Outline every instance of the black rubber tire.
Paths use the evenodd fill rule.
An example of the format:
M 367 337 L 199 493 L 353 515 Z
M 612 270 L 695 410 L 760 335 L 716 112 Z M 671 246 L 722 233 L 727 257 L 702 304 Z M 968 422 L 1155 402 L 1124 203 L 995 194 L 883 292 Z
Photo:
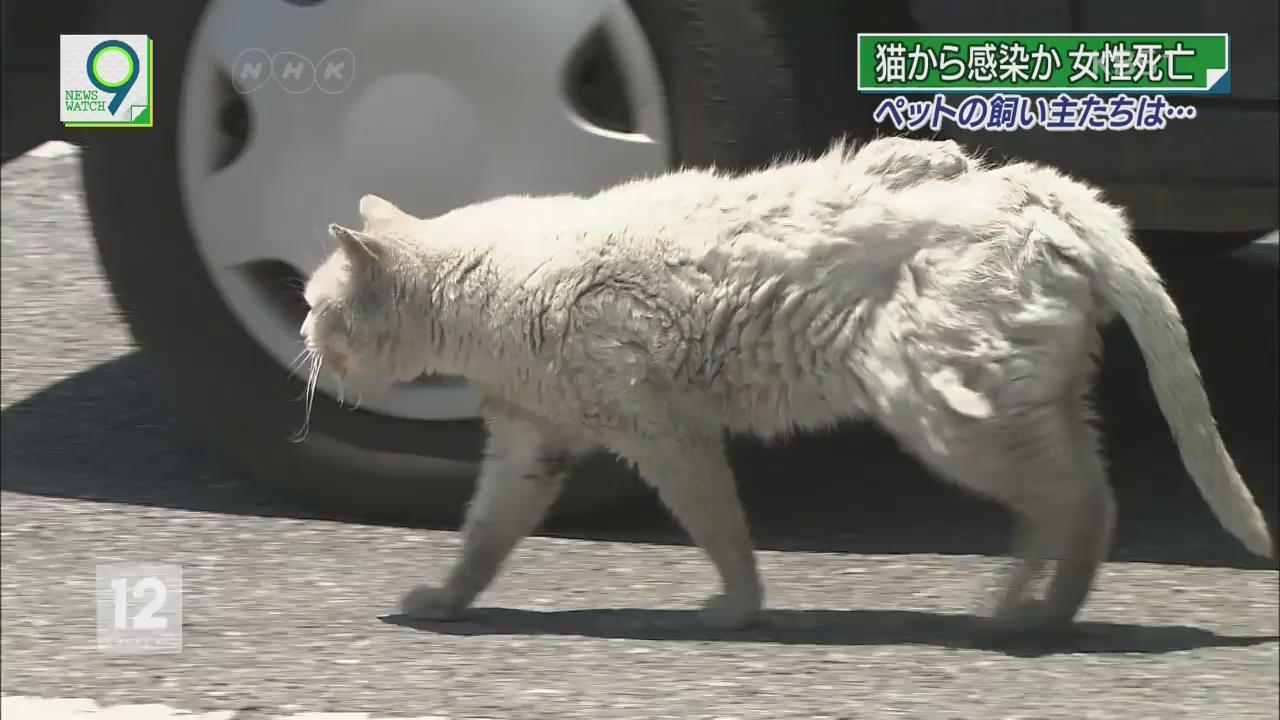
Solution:
M 792 70 L 783 54 L 760 4 L 753 0 L 734 2 L 712 0 L 633 0 L 630 5 L 653 49 L 663 83 L 669 115 L 673 165 L 703 166 L 712 165 L 727 169 L 748 169 L 765 165 L 782 154 L 795 151 L 802 146 L 801 126 Z
M 642 26 L 655 55 L 664 86 L 672 133 L 673 165 L 712 165 L 729 170 L 750 170 L 796 154 L 813 155 L 825 151 L 837 137 L 866 140 L 878 131 L 872 119 L 876 98 L 856 93 L 856 32 L 909 31 L 912 23 L 906 3 L 875 4 L 834 0 L 631 0 L 629 5 Z
M 138 3 L 127 0 L 97 3 L 93 32 L 147 34 L 154 40 L 154 127 L 146 130 L 102 131 L 84 139 L 83 179 L 100 259 L 120 309 L 134 336 L 186 414 L 264 484 L 319 511 L 372 520 L 418 524 L 456 524 L 474 486 L 474 467 L 482 452 L 483 427 L 480 422 L 413 422 L 344 407 L 317 393 L 309 437 L 303 442 L 290 441 L 301 424 L 300 385 L 259 347 L 224 304 L 196 250 L 179 190 L 176 119 L 186 53 L 202 13 L 203 2 Z M 583 523 L 647 498 L 630 472 L 610 457 L 591 461 L 575 478 L 553 512 L 553 521 Z

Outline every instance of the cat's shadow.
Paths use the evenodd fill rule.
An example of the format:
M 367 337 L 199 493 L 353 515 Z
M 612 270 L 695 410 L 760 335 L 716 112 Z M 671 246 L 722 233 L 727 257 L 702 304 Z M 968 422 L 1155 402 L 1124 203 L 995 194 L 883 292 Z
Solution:
M 974 615 L 897 610 L 767 610 L 756 626 L 744 630 L 720 631 L 701 624 L 695 611 L 627 608 L 555 611 L 493 608 L 474 608 L 458 621 L 442 622 L 415 619 L 401 614 L 380 617 L 383 622 L 424 632 L 461 636 L 484 635 L 539 635 L 663 641 L 708 641 L 847 646 L 914 644 L 956 649 L 988 650 L 1021 657 L 1074 653 L 1096 654 L 1111 653 L 1157 654 L 1213 647 L 1248 647 L 1280 640 L 1280 635 L 1226 636 L 1201 628 L 1093 622 L 1078 622 L 1070 635 L 994 643 L 986 637 L 987 619 Z

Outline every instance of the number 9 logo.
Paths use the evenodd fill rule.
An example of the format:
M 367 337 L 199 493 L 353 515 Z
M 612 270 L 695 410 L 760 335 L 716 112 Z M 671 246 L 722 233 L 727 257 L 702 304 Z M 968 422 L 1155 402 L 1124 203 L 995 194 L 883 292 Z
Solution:
M 117 112 L 139 75 L 139 58 L 133 48 L 120 40 L 109 40 L 99 43 L 88 55 L 86 68 L 89 81 L 101 91 L 113 97 L 107 107 L 112 116 Z M 121 78 L 112 82 L 106 79 L 103 74 L 103 61 L 111 61 L 121 56 L 127 62 L 128 72 Z

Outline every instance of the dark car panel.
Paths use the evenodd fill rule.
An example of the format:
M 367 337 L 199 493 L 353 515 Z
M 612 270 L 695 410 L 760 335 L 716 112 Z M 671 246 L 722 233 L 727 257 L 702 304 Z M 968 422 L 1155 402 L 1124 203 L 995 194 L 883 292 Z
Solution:
M 1280 8 L 1274 0 L 1213 1 L 1111 0 L 914 0 L 911 4 L 917 32 L 954 33 L 1110 32 L 1115 33 L 1230 33 L 1231 93 L 1227 96 L 1169 95 L 1170 102 L 1197 106 L 1196 119 L 1173 122 L 1160 131 L 1088 132 L 1053 132 L 1038 130 L 1010 133 L 944 129 L 945 135 L 1005 157 L 1042 161 L 1105 187 L 1109 198 L 1126 206 L 1136 225 L 1142 228 L 1215 231 L 1249 231 L 1270 229 L 1280 225 L 1277 180 L 1280 170 Z
M 1169 96 L 1174 102 L 1195 104 L 1199 114 L 1194 120 L 1176 121 L 1161 131 L 1089 132 L 973 132 L 950 128 L 941 134 L 992 152 L 992 156 L 1043 161 L 1103 187 L 1112 200 L 1125 205 L 1139 228 L 1199 231 L 1264 231 L 1280 226 L 1280 186 L 1280 5 L 1274 0 L 1125 0 L 913 0 L 909 3 L 854 3 L 843 0 L 773 1 L 772 22 L 792 28 L 785 35 L 808 40 L 787 50 L 796 69 L 797 102 L 805 112 L 806 144 L 815 149 L 836 133 L 866 134 L 869 123 L 869 96 L 857 96 L 854 87 L 854 39 L 857 32 L 908 31 L 940 33 L 1057 32 L 1171 33 L 1224 32 L 1231 35 L 1231 93 L 1227 96 Z M 3 0 L 5 153 L 8 157 L 51 135 L 85 142 L 91 138 L 73 136 L 58 126 L 49 87 L 56 84 L 57 33 L 93 31 L 93 4 Z M 849 49 L 831 51 L 842 34 Z

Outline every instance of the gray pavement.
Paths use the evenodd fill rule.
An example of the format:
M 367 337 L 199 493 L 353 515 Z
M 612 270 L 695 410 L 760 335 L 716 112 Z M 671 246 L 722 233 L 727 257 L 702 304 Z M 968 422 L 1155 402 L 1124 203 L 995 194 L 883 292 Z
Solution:
M 388 527 L 317 517 L 248 483 L 177 419 L 121 325 L 96 266 L 78 182 L 77 157 L 21 157 L 3 168 L 3 492 L 0 503 L 3 577 L 2 690 L 9 696 L 92 699 L 101 704 L 156 703 L 191 711 L 233 711 L 238 720 L 315 711 L 367 712 L 379 717 L 522 718 L 1077 718 L 1277 718 L 1277 574 L 1274 563 L 1251 558 L 1216 526 L 1178 463 L 1126 337 L 1112 333 L 1103 401 L 1122 512 L 1120 538 L 1075 643 L 997 651 L 970 648 L 977 601 L 1005 543 L 1003 514 L 933 481 L 876 437 L 848 430 L 770 450 L 744 445 L 736 453 L 768 583 L 770 611 L 761 629 L 715 634 L 697 627 L 691 612 L 712 588 L 712 571 L 666 520 L 646 515 L 623 526 L 569 530 L 527 541 L 471 620 L 458 624 L 412 624 L 394 616 L 394 599 L 409 585 L 441 576 L 457 543 L 449 529 Z M 1273 243 L 1213 262 L 1173 257 L 1163 263 L 1189 323 L 1230 448 L 1275 520 L 1277 473 L 1276 248 Z M 181 654 L 112 658 L 95 650 L 94 568 L 121 561 L 178 563 L 184 570 L 184 649 Z

